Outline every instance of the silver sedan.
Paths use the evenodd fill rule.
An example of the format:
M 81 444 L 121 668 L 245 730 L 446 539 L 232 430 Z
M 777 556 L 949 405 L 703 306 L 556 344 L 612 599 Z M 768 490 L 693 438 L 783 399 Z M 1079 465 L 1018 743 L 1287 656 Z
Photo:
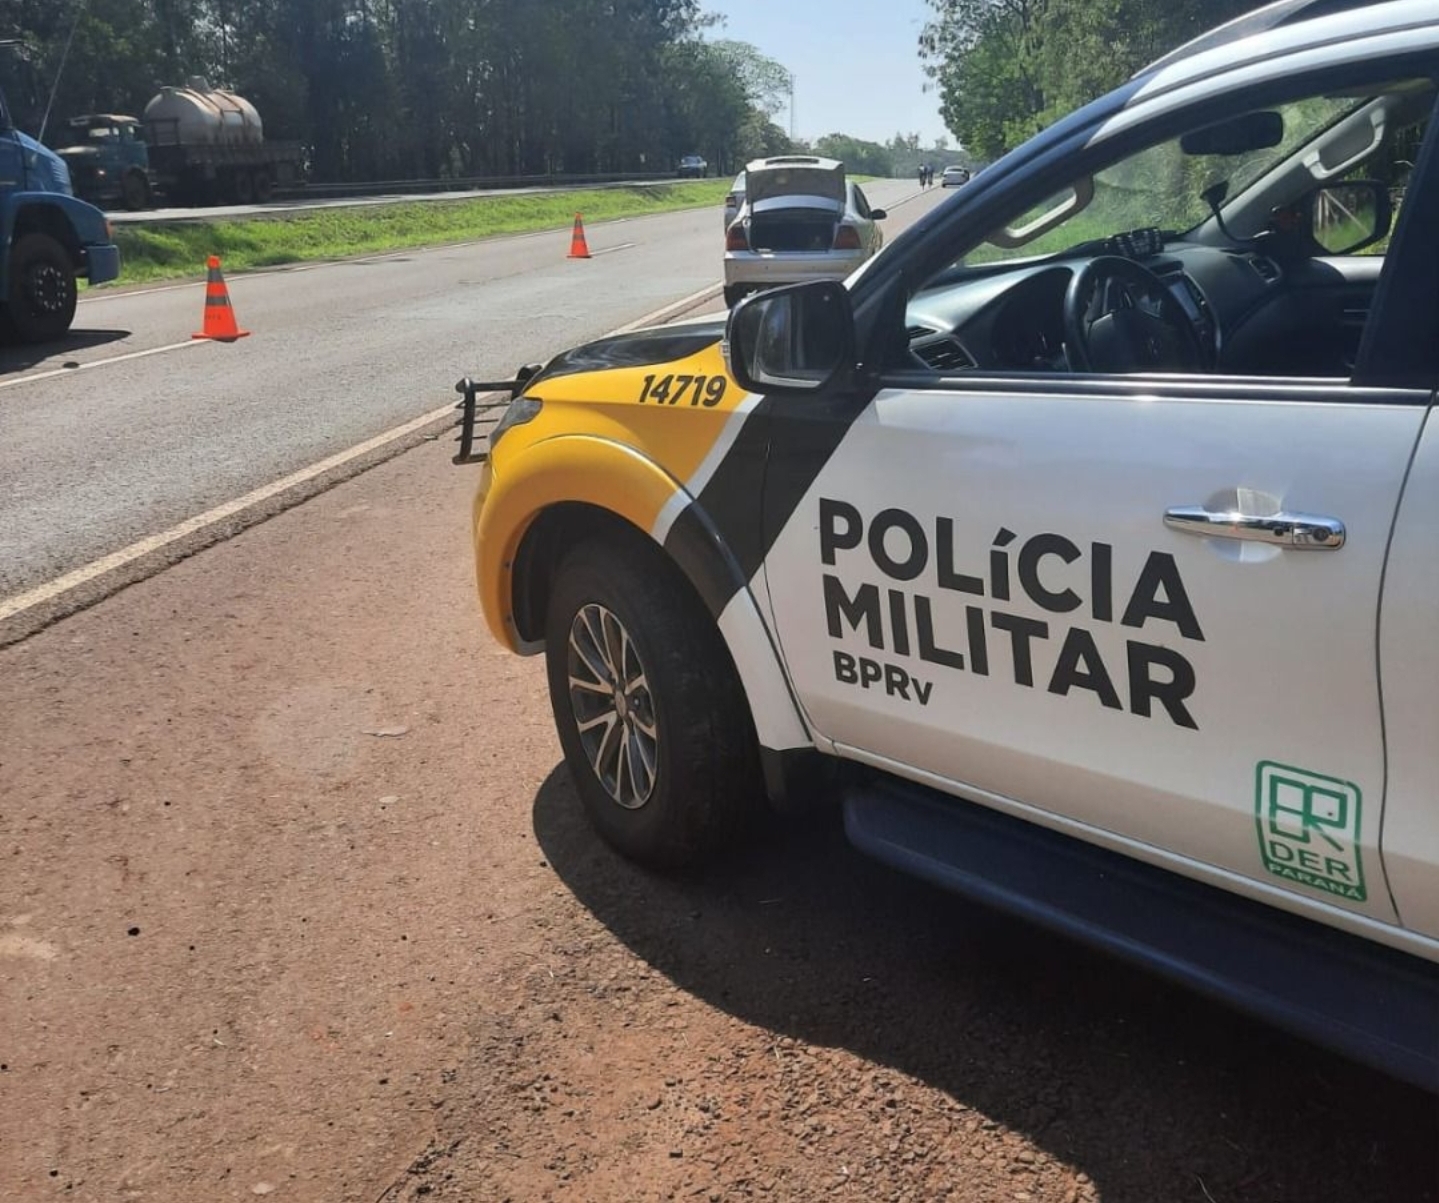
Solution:
M 724 297 L 730 306 L 745 294 L 761 288 L 816 279 L 843 279 L 879 250 L 884 238 L 877 222 L 887 217 L 884 209 L 872 208 L 859 185 L 847 179 L 841 162 L 811 156 L 785 156 L 752 162 L 745 167 L 745 186 L 736 217 L 727 225 L 724 261 Z

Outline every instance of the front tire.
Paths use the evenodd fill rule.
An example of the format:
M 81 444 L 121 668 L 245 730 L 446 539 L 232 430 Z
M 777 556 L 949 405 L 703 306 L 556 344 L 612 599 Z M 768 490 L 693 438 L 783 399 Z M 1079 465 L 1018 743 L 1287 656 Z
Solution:
M 28 343 L 39 343 L 59 339 L 69 330 L 74 317 L 78 296 L 74 267 L 66 249 L 50 235 L 36 232 L 23 235 L 13 245 L 10 258 L 10 271 L 6 306 L 8 319 L 21 340 Z
M 733 844 L 757 814 L 762 793 L 755 736 L 744 693 L 717 627 L 677 569 L 641 536 L 615 534 L 576 545 L 555 571 L 546 619 L 546 658 L 551 703 L 565 758 L 588 818 L 604 840 L 625 857 L 652 868 L 675 869 L 709 859 Z
M 140 172 L 130 172 L 125 175 L 122 182 L 122 202 L 128 211 L 139 211 L 148 207 L 150 200 L 150 190 L 148 182 Z
M 724 287 L 723 296 L 725 303 L 728 308 L 733 308 L 746 295 L 748 290 L 741 286 L 730 286 L 728 285 Z

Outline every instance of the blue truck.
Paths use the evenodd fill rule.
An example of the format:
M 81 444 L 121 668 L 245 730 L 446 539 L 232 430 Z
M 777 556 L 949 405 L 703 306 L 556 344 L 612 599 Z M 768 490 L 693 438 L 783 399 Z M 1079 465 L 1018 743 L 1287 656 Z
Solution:
M 119 275 L 120 255 L 104 213 L 74 196 L 67 166 L 56 154 L 18 128 L 3 94 L 0 90 L 0 322 L 8 334 L 30 344 L 60 338 L 69 330 L 75 314 L 80 278 L 94 285 L 115 280 Z

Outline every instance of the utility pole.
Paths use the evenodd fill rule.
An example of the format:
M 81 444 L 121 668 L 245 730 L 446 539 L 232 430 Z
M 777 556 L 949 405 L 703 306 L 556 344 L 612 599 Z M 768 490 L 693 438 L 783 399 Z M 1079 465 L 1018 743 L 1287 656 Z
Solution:
M 792 143 L 796 137 L 796 132 L 794 98 L 794 75 L 792 71 L 787 71 L 788 91 L 790 125 L 789 134 Z

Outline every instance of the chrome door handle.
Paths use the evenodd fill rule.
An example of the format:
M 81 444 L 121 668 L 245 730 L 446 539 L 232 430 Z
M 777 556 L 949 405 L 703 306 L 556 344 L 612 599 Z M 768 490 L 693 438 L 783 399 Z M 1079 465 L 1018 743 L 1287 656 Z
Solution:
M 1212 511 L 1200 506 L 1176 506 L 1165 510 L 1164 521 L 1167 528 L 1200 536 L 1261 542 L 1269 545 L 1299 550 L 1336 550 L 1344 545 L 1346 532 L 1343 522 L 1335 518 L 1318 515 L 1282 512 L 1261 516 L 1232 511 Z

